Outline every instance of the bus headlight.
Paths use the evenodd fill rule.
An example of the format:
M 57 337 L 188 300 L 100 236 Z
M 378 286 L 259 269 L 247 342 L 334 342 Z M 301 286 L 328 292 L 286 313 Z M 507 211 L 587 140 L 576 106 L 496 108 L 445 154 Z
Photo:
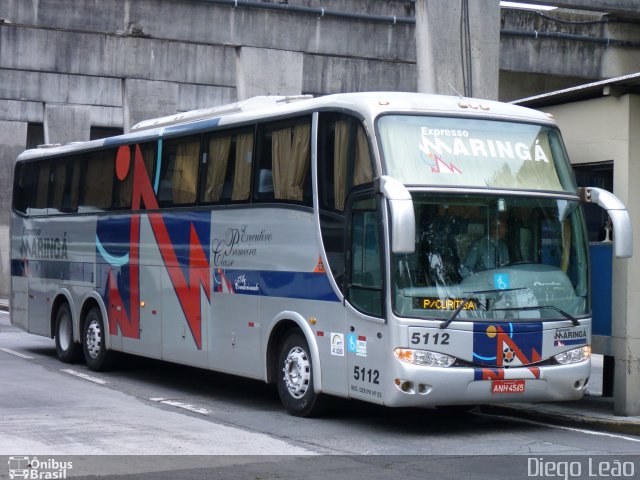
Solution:
M 575 363 L 583 361 L 589 359 L 591 355 L 591 346 L 585 346 L 570 350 L 554 356 L 554 358 L 558 363 L 563 365 Z
M 422 350 L 418 350 L 401 348 L 396 348 L 394 351 L 395 356 L 400 360 L 404 362 L 416 365 L 439 367 L 449 367 L 455 362 L 456 358 L 449 355 Z

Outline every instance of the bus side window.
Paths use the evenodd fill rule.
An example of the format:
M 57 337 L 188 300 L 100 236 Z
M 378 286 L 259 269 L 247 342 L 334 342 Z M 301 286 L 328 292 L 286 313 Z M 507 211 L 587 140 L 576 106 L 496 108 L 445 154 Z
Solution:
M 202 187 L 199 200 L 203 203 L 211 203 L 235 201 L 245 201 L 249 199 L 250 191 L 252 157 L 253 149 L 253 131 L 246 131 L 231 134 L 227 133 L 223 135 L 218 134 L 208 137 L 205 141 L 205 154 L 203 158 L 203 168 L 201 176 Z
M 138 146 L 141 152 L 149 179 L 150 184 L 153 185 L 154 181 L 154 169 L 156 162 L 156 158 L 157 142 L 148 142 L 148 143 L 128 145 L 118 148 L 128 148 L 130 157 L 130 167 L 124 179 L 120 181 L 115 174 L 115 162 L 113 163 L 112 172 L 109 178 L 113 179 L 112 185 L 114 190 L 113 199 L 113 208 L 129 210 L 132 204 L 133 182 L 133 174 L 136 149 Z M 119 149 L 114 152 L 115 155 Z
M 345 242 L 346 222 L 344 210 L 346 200 L 351 189 L 356 186 L 373 182 L 373 169 L 366 134 L 362 125 L 357 119 L 343 114 L 333 113 L 320 113 L 318 139 L 318 189 L 322 238 L 330 270 L 338 286 L 342 291 L 345 268 Z
M 373 169 L 367 137 L 363 126 L 357 119 L 341 115 L 327 114 L 322 116 L 321 121 L 319 147 L 320 177 L 320 208 L 340 212 L 344 211 L 346 200 L 352 188 L 373 182 Z
M 52 166 L 48 208 L 50 213 L 68 213 L 77 211 L 79 192 L 79 183 L 81 168 L 81 157 L 75 156 L 55 159 L 52 162 Z
M 38 193 L 38 188 L 39 170 L 41 166 L 48 165 L 48 162 L 22 162 L 17 164 L 15 170 L 15 177 L 13 195 L 13 207 L 16 211 L 26 215 L 35 213 L 34 210 L 35 203 Z M 45 187 L 49 184 L 46 182 Z
M 312 200 L 310 166 L 310 118 L 304 118 L 264 125 L 261 129 L 259 157 L 255 181 L 256 200 L 268 201 L 272 200 L 287 201 L 312 205 Z
M 188 205 L 196 203 L 197 180 L 200 152 L 200 136 L 193 136 L 175 140 L 164 140 L 159 185 L 157 194 L 159 206 L 169 206 Z
M 86 211 L 105 210 L 111 208 L 114 189 L 114 163 L 117 150 L 113 149 L 91 152 L 86 157 L 86 163 L 84 179 L 81 183 L 81 188 L 79 204 L 78 208 L 80 212 Z

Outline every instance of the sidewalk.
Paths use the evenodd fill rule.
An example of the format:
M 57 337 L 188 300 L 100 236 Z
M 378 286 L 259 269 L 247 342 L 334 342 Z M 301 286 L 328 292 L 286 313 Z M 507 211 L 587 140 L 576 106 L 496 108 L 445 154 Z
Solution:
M 595 361 L 592 364 L 592 379 L 590 385 L 596 395 L 586 395 L 581 400 L 569 402 L 554 402 L 530 404 L 510 404 L 484 405 L 479 408 L 481 412 L 499 415 L 508 415 L 530 420 L 576 428 L 587 428 L 602 431 L 627 434 L 640 436 L 640 416 L 626 417 L 614 415 L 614 399 L 598 396 L 598 385 L 602 380 L 601 364 Z M 0 299 L 0 310 L 8 311 L 8 299 Z
M 603 359 L 602 355 L 593 354 L 591 364 L 591 374 L 588 388 L 584 397 L 577 401 L 539 403 L 533 404 L 507 404 L 482 406 L 480 410 L 486 413 L 516 416 L 520 418 L 574 428 L 586 428 L 594 430 L 635 435 L 640 436 L 640 416 L 627 417 L 614 415 L 614 399 L 610 397 L 602 397 L 603 371 Z
M 627 417 L 614 415 L 614 399 L 598 396 L 584 396 L 581 400 L 569 402 L 555 402 L 531 404 L 511 404 L 487 405 L 480 407 L 480 411 L 492 414 L 515 416 L 524 419 L 575 428 L 581 428 L 614 433 L 620 433 L 640 436 L 640 416 Z

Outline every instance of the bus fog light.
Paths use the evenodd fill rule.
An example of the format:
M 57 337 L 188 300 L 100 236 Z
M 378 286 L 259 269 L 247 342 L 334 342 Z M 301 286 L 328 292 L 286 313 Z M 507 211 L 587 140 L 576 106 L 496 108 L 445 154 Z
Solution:
M 456 358 L 449 355 L 422 350 L 418 350 L 401 348 L 396 348 L 394 351 L 395 356 L 400 360 L 404 362 L 416 365 L 439 367 L 449 367 L 455 362 Z
M 409 381 L 401 379 L 395 379 L 395 384 L 401 391 L 405 393 L 409 393 L 413 394 L 414 392 L 413 383 Z
M 560 354 L 554 356 L 555 360 L 560 364 L 564 365 L 568 364 L 577 363 L 589 359 L 591 355 L 591 346 L 584 346 L 564 352 Z

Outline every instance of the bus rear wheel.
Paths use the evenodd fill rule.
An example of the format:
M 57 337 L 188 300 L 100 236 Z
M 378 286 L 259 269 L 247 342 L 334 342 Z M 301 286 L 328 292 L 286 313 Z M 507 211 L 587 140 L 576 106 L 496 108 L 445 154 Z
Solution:
M 301 331 L 293 331 L 287 335 L 281 346 L 277 366 L 277 389 L 282 403 L 288 412 L 294 416 L 307 417 L 318 415 L 324 409 L 325 399 L 315 392 L 313 385 L 313 372 L 311 356 L 307 341 Z
M 106 349 L 104 325 L 100 311 L 97 307 L 93 307 L 88 313 L 84 321 L 83 338 L 83 347 L 86 363 L 89 368 L 94 371 L 105 371 L 110 369 L 114 366 L 115 360 L 115 353 Z
M 82 346 L 74 341 L 73 330 L 73 324 L 70 309 L 67 303 L 63 303 L 58 309 L 56 314 L 55 329 L 55 340 L 57 357 L 64 363 L 76 363 L 82 358 Z

